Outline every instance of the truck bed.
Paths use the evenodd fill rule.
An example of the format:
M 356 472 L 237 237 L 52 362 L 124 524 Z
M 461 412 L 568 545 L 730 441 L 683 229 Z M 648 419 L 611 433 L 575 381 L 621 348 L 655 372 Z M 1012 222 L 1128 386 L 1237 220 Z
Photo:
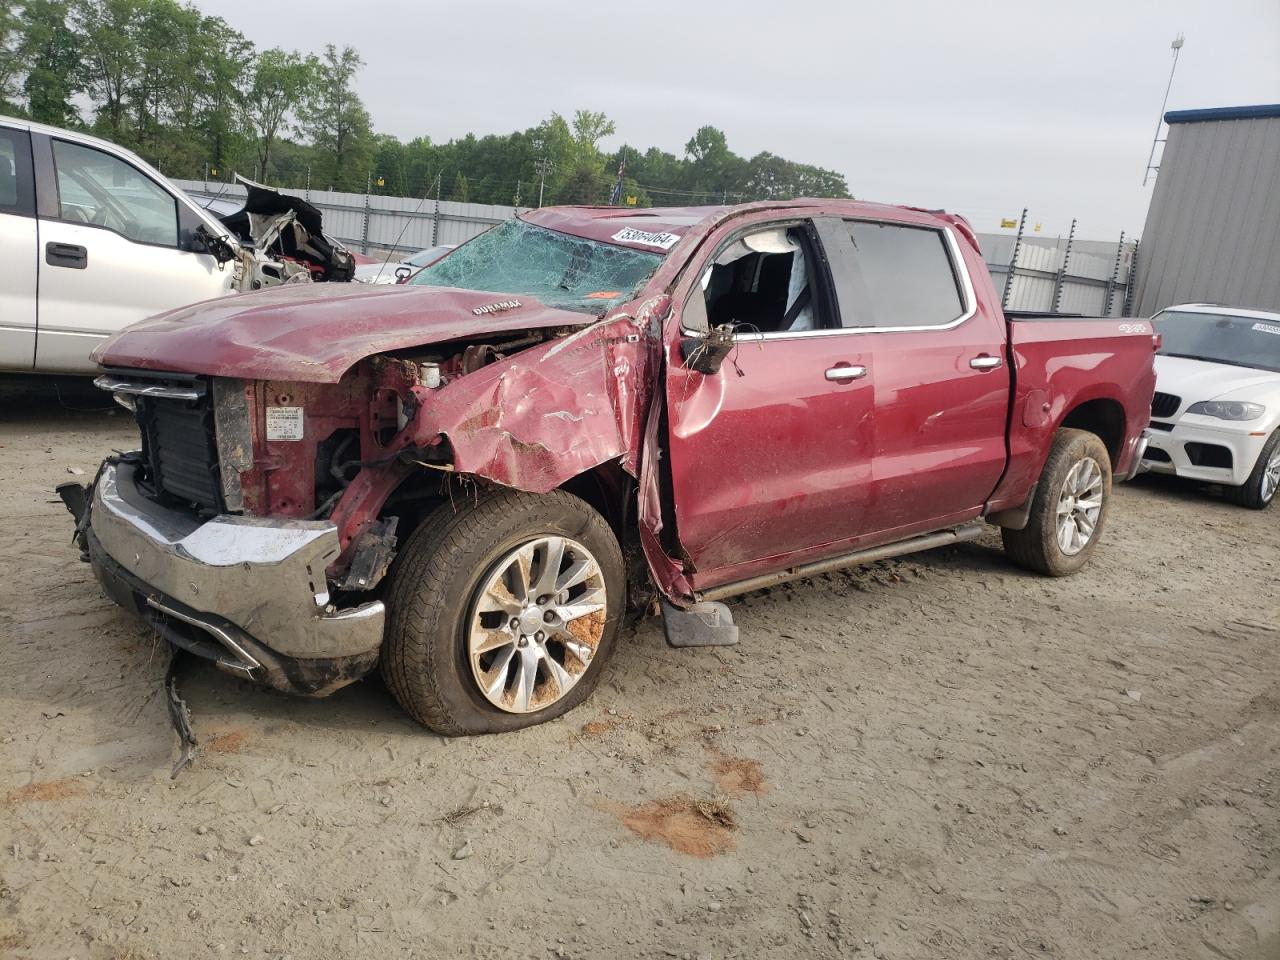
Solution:
M 1066 411 L 1075 411 L 1083 404 L 1091 404 L 1109 426 L 1103 439 L 1111 453 L 1113 473 L 1124 476 L 1131 466 L 1134 442 L 1149 422 L 1155 375 L 1151 357 L 1158 341 L 1154 328 L 1148 320 L 1131 318 L 1031 317 L 1008 316 L 1010 365 L 1014 380 L 1010 406 L 1009 465 L 991 501 L 991 510 L 1008 508 L 1025 497 L 1025 490 L 1038 474 L 1052 442 L 1055 426 Z M 1072 427 L 1070 416 L 1061 425 Z

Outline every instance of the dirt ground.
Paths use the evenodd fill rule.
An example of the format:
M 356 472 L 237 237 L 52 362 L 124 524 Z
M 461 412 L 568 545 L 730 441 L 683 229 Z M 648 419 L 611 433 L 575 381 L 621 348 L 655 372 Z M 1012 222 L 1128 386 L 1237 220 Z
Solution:
M 1054 582 L 1015 570 L 1001 556 L 998 538 L 745 596 L 733 603 L 743 642 L 733 649 L 671 650 L 654 620 L 629 631 L 595 698 L 562 720 L 522 733 L 449 742 L 412 725 L 373 678 L 319 702 L 285 698 L 195 664 L 182 677 L 202 749 L 192 768 L 170 781 L 176 746 L 159 690 L 166 660 L 143 629 L 105 600 L 69 542 L 70 520 L 51 488 L 135 440 L 129 417 L 65 408 L 103 405 L 101 399 L 4 400 L 0 421 L 0 955 L 26 958 L 345 957 L 607 958 L 618 957 L 1033 957 L 1280 958 L 1280 513 L 1234 508 L 1192 486 L 1146 477 L 1118 492 L 1104 544 L 1083 574 Z

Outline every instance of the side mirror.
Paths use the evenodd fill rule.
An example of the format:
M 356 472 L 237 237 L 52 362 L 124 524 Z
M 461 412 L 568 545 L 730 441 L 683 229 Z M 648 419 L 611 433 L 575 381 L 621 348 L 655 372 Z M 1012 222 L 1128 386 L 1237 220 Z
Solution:
M 210 253 L 220 265 L 235 259 L 235 254 L 231 246 L 224 237 L 213 234 L 205 225 L 201 224 L 193 231 L 191 245 L 194 252 Z
M 713 328 L 704 334 L 681 337 L 680 343 L 681 355 L 687 367 L 693 371 L 708 375 L 718 373 L 723 362 L 736 345 L 732 328 L 726 325 Z

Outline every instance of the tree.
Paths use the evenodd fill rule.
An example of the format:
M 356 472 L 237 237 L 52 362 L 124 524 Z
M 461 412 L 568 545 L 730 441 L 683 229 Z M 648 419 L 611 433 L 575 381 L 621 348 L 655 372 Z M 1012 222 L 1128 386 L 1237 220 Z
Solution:
M 599 153 L 598 141 L 615 133 L 615 124 L 602 112 L 577 110 L 572 125 L 574 143 L 580 153 L 580 159 L 594 159 Z
M 408 196 L 407 183 L 405 176 L 405 145 L 391 135 L 375 135 L 374 141 L 376 145 L 373 157 L 373 192 L 393 196 Z M 376 182 L 379 178 L 384 182 L 380 187 Z
M 206 164 L 219 168 L 227 165 L 231 158 L 241 153 L 248 138 L 241 122 L 249 65 L 257 61 L 253 44 L 219 17 L 204 17 L 200 27 L 201 43 L 198 47 L 197 70 L 200 81 L 196 102 L 195 129 L 191 131 L 195 155 L 199 157 L 200 170 L 197 179 L 203 179 Z
M 606 188 L 602 173 L 589 164 L 582 164 L 575 168 L 559 188 L 556 197 L 556 202 L 567 204 L 602 204 L 606 198 Z
M 288 129 L 291 115 L 318 82 L 319 62 L 315 57 L 305 58 L 296 51 L 287 52 L 279 48 L 272 48 L 259 54 L 254 61 L 250 81 L 241 106 L 243 122 L 252 133 L 256 158 L 262 172 L 262 178 L 267 180 L 272 148 L 277 139 Z
M 0 109 L 64 126 L 87 126 L 178 176 L 204 177 L 211 169 L 258 168 L 260 179 L 299 187 L 308 183 L 362 191 L 370 174 L 383 180 L 378 192 L 404 196 L 439 197 L 493 203 L 604 203 L 615 181 L 617 156 L 603 153 L 603 143 L 617 131 L 605 112 L 581 109 L 566 117 L 556 112 L 535 127 L 504 134 L 469 134 L 442 144 L 421 135 L 407 142 L 372 132 L 370 117 L 354 88 L 363 62 L 355 48 L 327 45 L 322 56 L 274 48 L 258 53 L 247 39 L 219 17 L 207 16 L 187 0 L 0 0 Z M 639 205 L 803 196 L 848 196 L 846 179 L 835 171 L 762 152 L 749 161 L 730 151 L 724 131 L 705 124 L 686 142 L 682 156 L 657 148 L 622 148 L 627 161 L 622 193 Z
M 20 15 L 21 7 L 14 5 L 0 6 L 0 111 L 8 113 L 20 113 L 17 102 L 20 88 L 20 79 L 24 70 L 22 50 L 25 36 Z
M 309 137 L 316 154 L 316 166 L 336 188 L 364 189 L 372 144 L 370 116 L 353 88 L 354 77 L 364 63 L 357 51 L 348 45 L 339 52 L 333 44 L 328 44 L 319 63 L 313 88 L 298 110 L 302 130 Z
M 67 25 L 70 3 L 66 0 L 31 0 L 23 6 L 24 31 L 18 54 L 26 66 L 27 70 L 22 86 L 29 116 L 34 120 L 59 126 L 74 125 L 79 120 L 78 112 L 71 102 L 78 88 L 74 78 L 80 58 L 80 41 Z
M 714 126 L 702 126 L 687 143 L 685 149 L 688 160 L 686 189 L 705 193 L 708 199 L 719 201 L 735 199 L 741 193 L 747 170 L 747 162 L 728 149 L 725 134 Z
M 79 76 L 79 83 L 89 94 L 95 106 L 96 128 L 108 138 L 118 142 L 123 141 L 126 130 L 126 99 L 138 66 L 138 51 L 134 23 L 140 10 L 140 0 L 77 0 L 72 13 L 72 25 L 84 44 Z
M 470 190 L 468 178 L 460 172 L 455 176 L 450 193 L 450 199 L 456 202 L 469 202 Z
M 699 128 L 691 139 L 686 143 L 685 150 L 686 154 L 694 164 L 714 164 L 719 163 L 730 154 L 725 134 L 717 128 L 708 125 Z

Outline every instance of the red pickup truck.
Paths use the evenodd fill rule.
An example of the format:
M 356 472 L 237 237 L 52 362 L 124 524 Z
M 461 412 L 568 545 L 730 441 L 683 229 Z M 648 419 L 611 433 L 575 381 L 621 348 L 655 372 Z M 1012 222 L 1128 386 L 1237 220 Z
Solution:
M 142 449 L 107 458 L 91 487 L 63 485 L 83 550 L 108 594 L 167 639 L 231 672 L 293 693 L 326 694 L 377 667 L 410 715 L 445 735 L 512 730 L 561 715 L 589 696 L 615 646 L 625 609 L 660 603 L 672 645 L 731 643 L 738 638 L 723 598 L 793 578 L 974 538 L 995 523 L 1014 562 L 1048 575 L 1071 574 L 1087 561 L 1105 526 L 1112 483 L 1137 471 L 1153 399 L 1155 331 L 1143 320 L 1011 320 L 1004 315 L 968 223 L 945 213 L 848 201 L 802 200 L 695 209 L 546 208 L 499 225 L 397 286 L 277 288 L 185 307 L 129 328 L 98 348 L 99 384 L 137 414 Z

